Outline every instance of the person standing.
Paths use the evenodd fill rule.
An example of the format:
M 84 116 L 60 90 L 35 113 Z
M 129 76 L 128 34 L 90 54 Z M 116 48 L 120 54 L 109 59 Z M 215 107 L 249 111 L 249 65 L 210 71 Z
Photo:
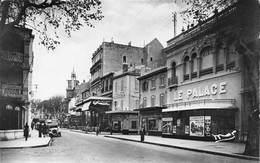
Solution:
M 97 125 L 96 130 L 96 135 L 97 137 L 100 131 L 98 130 L 100 130 L 99 125 Z
M 42 137 L 42 125 L 43 124 L 39 123 L 38 128 L 39 137 Z
M 141 142 L 145 141 L 144 140 L 145 131 L 145 127 L 143 125 L 140 132 L 141 136 Z
M 43 133 L 43 137 L 46 137 L 48 132 L 48 127 L 45 122 L 42 128 Z
M 24 136 L 26 141 L 27 141 L 29 134 L 29 126 L 27 122 L 24 127 Z
M 31 128 L 33 131 L 34 126 L 34 122 L 32 120 L 31 124 Z

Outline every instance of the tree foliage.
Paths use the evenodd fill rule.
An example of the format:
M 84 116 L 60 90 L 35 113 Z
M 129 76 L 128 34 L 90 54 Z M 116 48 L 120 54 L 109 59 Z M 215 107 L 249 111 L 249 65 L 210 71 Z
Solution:
M 211 16 L 216 12 L 218 12 L 237 2 L 237 0 L 181 0 L 182 1 L 181 2 L 186 4 L 186 7 L 180 12 L 181 16 L 183 19 L 184 23 L 189 24 L 197 24 L 197 23 L 205 20 Z M 180 0 L 176 0 L 174 1 L 177 2 L 175 3 L 180 2 Z
M 40 44 L 44 45 L 48 50 L 50 49 L 54 50 L 59 43 L 60 45 L 57 29 L 62 28 L 69 38 L 71 36 L 71 32 L 74 31 L 79 30 L 85 25 L 91 27 L 95 27 L 90 20 L 101 20 L 103 17 L 101 9 L 101 4 L 100 0 L 0 0 L 0 41 L 2 36 L 3 36 L 5 32 L 15 26 L 24 26 L 33 29 L 39 36 L 40 40 Z

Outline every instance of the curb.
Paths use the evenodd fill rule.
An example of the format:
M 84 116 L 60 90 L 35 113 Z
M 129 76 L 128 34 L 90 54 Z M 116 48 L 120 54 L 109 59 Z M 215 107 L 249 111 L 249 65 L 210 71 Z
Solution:
M 19 147 L 0 147 L 0 149 L 18 149 L 31 148 L 36 148 L 49 146 L 53 141 L 51 138 L 47 144 L 37 145 L 35 146 L 31 145 L 33 146 Z
M 205 153 L 210 154 L 218 155 L 222 156 L 226 156 L 230 157 L 243 159 L 250 160 L 255 160 L 259 161 L 260 159 L 258 157 L 248 156 L 247 156 L 236 154 L 225 153 L 210 151 L 197 149 L 184 147 L 171 145 L 164 144 L 158 143 L 149 142 L 145 141 L 143 142 L 136 140 L 129 139 L 125 138 L 122 138 L 110 136 L 103 136 L 107 138 L 112 138 L 122 140 L 131 141 L 136 142 L 149 144 L 161 146 L 175 148 L 179 149 L 188 150 L 192 151 Z

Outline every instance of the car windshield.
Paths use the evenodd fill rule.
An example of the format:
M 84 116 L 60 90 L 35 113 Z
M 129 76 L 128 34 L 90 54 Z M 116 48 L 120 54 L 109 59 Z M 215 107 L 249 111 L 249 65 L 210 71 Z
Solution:
M 58 126 L 56 125 L 53 125 L 49 126 L 49 128 L 58 128 Z

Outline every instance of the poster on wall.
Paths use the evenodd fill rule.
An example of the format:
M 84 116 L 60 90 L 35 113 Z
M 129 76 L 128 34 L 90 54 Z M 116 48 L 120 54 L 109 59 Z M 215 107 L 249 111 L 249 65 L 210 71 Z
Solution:
M 173 126 L 172 128 L 172 123 L 173 119 L 171 118 L 164 118 L 162 119 L 163 123 L 162 128 L 162 133 L 165 134 L 172 134 Z
M 204 135 L 204 116 L 193 116 L 191 117 L 190 118 L 190 136 L 198 136 L 203 137 Z
M 205 136 L 211 136 L 211 116 L 205 116 Z

